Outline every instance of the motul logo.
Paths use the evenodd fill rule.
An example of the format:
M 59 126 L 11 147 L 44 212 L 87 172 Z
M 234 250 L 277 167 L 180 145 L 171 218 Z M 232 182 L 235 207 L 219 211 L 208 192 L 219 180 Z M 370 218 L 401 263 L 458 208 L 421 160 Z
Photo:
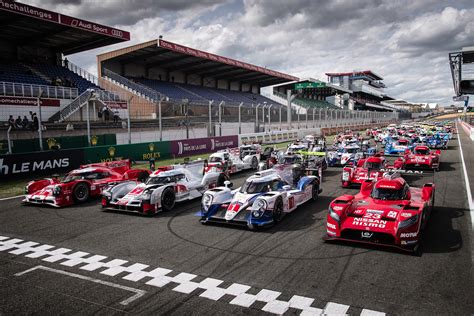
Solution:
M 413 232 L 411 233 L 401 233 L 400 236 L 401 238 L 412 237 L 417 237 L 418 232 L 417 234 L 417 232 Z

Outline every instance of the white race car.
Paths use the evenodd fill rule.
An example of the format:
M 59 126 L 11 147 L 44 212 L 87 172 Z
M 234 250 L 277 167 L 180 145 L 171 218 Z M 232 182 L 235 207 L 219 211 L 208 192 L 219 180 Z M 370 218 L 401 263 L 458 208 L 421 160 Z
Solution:
M 149 215 L 152 215 L 162 210 L 167 211 L 173 209 L 176 203 L 201 197 L 204 192 L 209 189 L 223 184 L 227 179 L 226 175 L 220 170 L 216 169 L 212 169 L 205 172 L 205 160 L 198 160 L 192 162 L 164 167 L 159 169 L 151 174 L 144 184 L 136 181 L 129 181 L 107 186 L 102 192 L 102 207 L 108 210 L 112 210 L 136 212 Z
M 219 166 L 226 172 L 230 173 L 230 174 L 250 169 L 257 170 L 259 164 L 261 153 L 261 149 L 259 145 L 245 145 L 240 147 L 228 149 L 214 153 L 210 155 L 207 168 L 211 168 Z
M 293 211 L 302 204 L 311 200 L 317 200 L 321 190 L 319 177 L 311 175 L 306 177 L 304 167 L 297 165 L 289 165 L 284 168 L 272 169 L 259 172 L 248 178 L 240 188 L 232 190 L 227 186 L 214 188 L 206 191 L 202 198 L 201 215 L 201 223 L 213 222 L 247 226 L 250 230 L 277 223 L 282 219 L 284 215 Z

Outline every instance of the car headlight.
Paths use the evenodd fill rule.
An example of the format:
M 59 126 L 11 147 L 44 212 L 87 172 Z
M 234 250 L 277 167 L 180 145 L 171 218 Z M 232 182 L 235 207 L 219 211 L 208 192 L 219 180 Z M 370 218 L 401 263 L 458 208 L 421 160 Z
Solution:
M 150 200 L 151 196 L 151 191 L 147 191 L 149 190 L 145 191 L 140 195 L 140 200 Z
M 338 214 L 333 210 L 331 206 L 328 209 L 328 214 L 331 215 L 329 216 L 335 220 L 335 221 L 340 222 L 340 218 Z
M 267 203 L 265 200 L 261 199 L 257 200 L 255 203 L 256 210 L 255 208 L 252 212 L 252 215 L 256 218 L 260 218 L 264 213 L 267 208 Z
M 53 195 L 56 196 L 60 195 L 61 191 L 61 186 L 57 185 L 53 188 Z
M 202 200 L 202 210 L 205 212 L 207 212 L 212 204 L 213 200 L 213 195 L 209 194 L 204 194 Z
M 349 179 L 349 172 L 345 171 L 343 171 L 342 176 L 343 181 L 348 181 Z
M 399 222 L 398 227 L 398 229 L 405 228 L 413 225 L 417 223 L 418 221 L 418 214 L 415 215 L 405 220 Z

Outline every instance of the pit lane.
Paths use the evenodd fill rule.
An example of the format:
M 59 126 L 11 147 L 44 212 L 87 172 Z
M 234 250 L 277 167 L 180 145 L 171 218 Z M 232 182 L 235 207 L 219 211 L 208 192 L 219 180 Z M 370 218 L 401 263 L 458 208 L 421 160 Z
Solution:
M 195 214 L 199 208 L 199 201 L 180 204 L 176 211 L 161 214 L 151 218 L 125 213 L 101 212 L 97 201 L 63 209 L 19 206 L 19 200 L 1 201 L 0 206 L 1 234 L 106 256 L 147 264 L 248 285 L 260 289 L 269 289 L 282 292 L 282 300 L 296 294 L 315 298 L 314 306 L 323 307 L 329 301 L 351 306 L 348 313 L 359 314 L 363 308 L 395 314 L 472 314 L 470 224 L 457 143 L 455 138 L 447 151 L 443 151 L 441 172 L 435 174 L 436 194 L 436 208 L 425 232 L 422 257 L 414 257 L 393 250 L 340 243 L 324 243 L 321 238 L 325 231 L 325 219 L 327 207 L 331 199 L 346 192 L 354 193 L 358 189 L 342 189 L 339 182 L 340 168 L 332 168 L 325 173 L 322 193 L 318 202 L 310 202 L 286 217 L 276 226 L 256 232 L 237 227 L 200 224 Z M 229 304 L 230 299 L 216 302 L 203 299 L 195 295 L 185 295 L 172 292 L 167 286 L 158 290 L 145 285 L 139 287 L 148 292 L 144 297 L 125 307 L 118 304 L 125 294 L 115 289 L 102 288 L 94 290 L 94 295 L 86 295 L 90 286 L 87 282 L 73 282 L 74 291 L 69 297 L 51 294 L 55 282 L 46 283 L 43 275 L 29 279 L 27 285 L 12 275 L 38 265 L 38 260 L 18 257 L 0 251 L 1 272 L 0 277 L 5 284 L 0 311 L 19 313 L 34 309 L 49 311 L 43 306 L 55 304 L 53 311 L 77 312 L 82 305 L 87 312 L 95 311 L 155 313 L 262 314 L 261 309 L 253 305 L 250 309 Z M 138 286 L 119 279 L 67 267 L 68 271 L 128 286 Z M 234 186 L 239 186 L 250 173 L 243 173 L 233 178 Z M 63 276 L 47 275 L 65 286 L 69 282 Z M 411 184 L 420 185 L 428 180 L 419 177 L 412 179 Z M 31 303 L 25 306 L 18 298 Z

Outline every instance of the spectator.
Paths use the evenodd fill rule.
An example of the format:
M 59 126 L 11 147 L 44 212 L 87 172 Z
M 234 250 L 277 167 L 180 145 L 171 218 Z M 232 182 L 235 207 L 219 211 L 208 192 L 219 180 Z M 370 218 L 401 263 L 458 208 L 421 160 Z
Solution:
M 107 122 L 108 120 L 109 122 L 110 116 L 110 111 L 108 107 L 106 106 L 104 106 L 103 111 L 104 120 Z
M 15 129 L 15 120 L 11 114 L 9 117 L 8 123 L 9 127 L 12 127 L 10 128 Z
M 33 113 L 33 120 L 32 129 L 35 130 L 39 130 L 39 121 L 37 116 L 36 113 Z
M 68 65 L 69 63 L 67 58 L 65 58 L 64 61 L 64 67 L 67 68 L 68 68 Z
M 114 113 L 113 118 L 113 120 L 114 124 L 119 122 L 120 118 L 118 109 L 116 109 L 112 112 Z
M 26 115 L 25 115 L 22 121 L 22 127 L 23 129 L 27 129 L 28 128 L 30 123 Z
M 20 114 L 17 119 L 15 121 L 15 126 L 17 129 L 21 129 L 22 127 L 22 120 Z

